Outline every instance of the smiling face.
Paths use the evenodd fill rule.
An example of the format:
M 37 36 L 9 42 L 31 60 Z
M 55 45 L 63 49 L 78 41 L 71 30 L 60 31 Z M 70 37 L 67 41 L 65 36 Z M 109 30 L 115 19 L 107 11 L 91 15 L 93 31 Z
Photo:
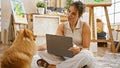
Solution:
M 77 9 L 73 6 L 70 6 L 68 10 L 68 20 L 69 22 L 73 22 L 76 23 L 80 16 Z
M 85 5 L 80 1 L 76 1 L 72 3 L 71 3 L 69 8 L 68 11 L 68 21 L 72 24 L 74 24 L 75 22 L 75 25 L 78 20 L 82 15 L 84 11 L 85 7 Z

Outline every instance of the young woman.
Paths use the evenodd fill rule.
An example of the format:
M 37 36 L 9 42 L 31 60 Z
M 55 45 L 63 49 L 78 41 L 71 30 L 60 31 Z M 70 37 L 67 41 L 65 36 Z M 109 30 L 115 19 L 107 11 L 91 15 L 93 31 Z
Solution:
M 74 55 L 75 53 L 75 56 L 71 58 L 67 58 L 66 60 L 62 60 L 60 59 L 61 57 L 49 54 L 49 53 L 44 52 L 44 54 L 42 51 L 40 55 L 42 59 L 43 60 L 45 60 L 47 61 L 45 62 L 56 61 L 61 60 L 60 61 L 59 63 L 56 62 L 56 64 L 52 65 L 54 63 L 49 63 L 48 68 L 81 68 L 85 66 L 87 66 L 89 68 L 94 68 L 93 61 L 94 57 L 92 53 L 89 51 L 90 43 L 90 29 L 88 25 L 87 24 L 87 23 L 81 21 L 80 19 L 83 13 L 84 13 L 85 5 L 80 1 L 76 1 L 72 3 L 72 5 L 71 3 L 69 8 L 68 11 L 68 21 L 62 24 L 58 27 L 57 32 L 57 33 L 55 34 L 60 35 L 71 37 L 73 38 L 73 42 L 76 46 L 77 47 L 73 47 L 69 48 L 70 52 L 71 50 Z M 42 61 L 38 62 L 38 63 L 40 66 L 42 62 L 43 64 L 43 61 Z M 48 58 L 50 59 L 48 60 L 45 59 Z

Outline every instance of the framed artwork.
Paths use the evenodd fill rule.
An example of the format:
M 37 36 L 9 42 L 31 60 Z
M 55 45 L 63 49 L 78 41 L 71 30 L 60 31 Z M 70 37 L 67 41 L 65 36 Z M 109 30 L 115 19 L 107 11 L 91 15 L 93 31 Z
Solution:
M 110 0 L 79 0 L 81 1 L 87 5 L 102 5 L 100 6 L 104 5 L 108 5 L 112 4 L 112 1 Z
M 10 0 L 12 9 L 15 22 L 16 23 L 28 24 L 27 23 L 27 19 L 25 10 L 23 4 L 20 0 Z
M 34 35 L 41 36 L 45 36 L 45 34 L 55 34 L 57 29 L 60 22 L 60 17 L 58 16 L 44 15 L 33 15 L 33 31 Z

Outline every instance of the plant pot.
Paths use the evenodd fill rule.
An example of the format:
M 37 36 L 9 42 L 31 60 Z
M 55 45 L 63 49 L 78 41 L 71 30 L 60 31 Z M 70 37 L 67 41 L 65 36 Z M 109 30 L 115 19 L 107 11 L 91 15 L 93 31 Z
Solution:
M 37 8 L 38 13 L 40 14 L 44 14 L 44 10 L 46 9 L 43 8 Z

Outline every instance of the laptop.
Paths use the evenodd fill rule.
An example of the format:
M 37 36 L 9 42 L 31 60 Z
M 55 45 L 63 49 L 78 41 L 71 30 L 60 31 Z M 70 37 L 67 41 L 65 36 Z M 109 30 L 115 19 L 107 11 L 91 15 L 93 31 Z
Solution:
M 74 55 L 72 52 L 68 50 L 70 47 L 73 47 L 72 38 L 70 37 L 61 36 L 49 34 L 46 34 L 46 39 L 47 49 L 48 53 L 49 53 L 60 56 L 69 57 L 73 57 Z

